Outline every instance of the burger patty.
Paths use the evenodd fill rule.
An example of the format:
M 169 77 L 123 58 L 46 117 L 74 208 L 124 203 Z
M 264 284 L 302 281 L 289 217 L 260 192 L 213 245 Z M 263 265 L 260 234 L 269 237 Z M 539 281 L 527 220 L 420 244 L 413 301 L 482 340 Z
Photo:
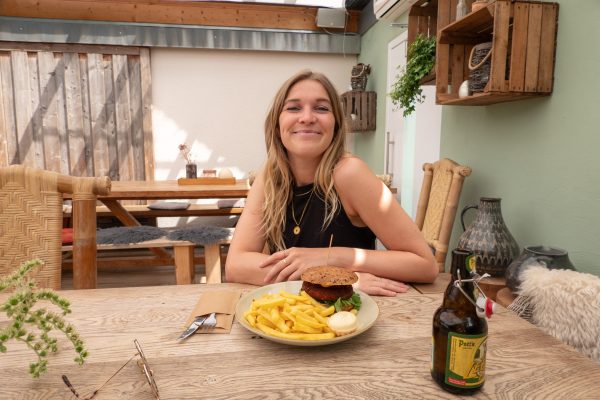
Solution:
M 317 284 L 313 284 L 305 281 L 302 285 L 302 290 L 306 291 L 306 293 L 312 297 L 317 300 L 324 301 L 334 301 L 339 298 L 346 299 L 350 298 L 354 293 L 352 285 L 340 285 L 325 287 Z

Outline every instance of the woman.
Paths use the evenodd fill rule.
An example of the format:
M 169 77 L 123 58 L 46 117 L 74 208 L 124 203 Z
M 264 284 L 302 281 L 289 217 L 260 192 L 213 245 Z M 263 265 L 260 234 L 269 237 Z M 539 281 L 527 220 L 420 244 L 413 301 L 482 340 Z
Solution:
M 418 229 L 385 186 L 360 159 L 344 153 L 345 125 L 339 97 L 331 82 L 322 74 L 304 71 L 290 78 L 278 91 L 265 121 L 265 137 L 267 149 L 266 165 L 256 178 L 249 193 L 245 208 L 236 227 L 226 262 L 226 280 L 260 285 L 288 280 L 299 280 L 303 271 L 310 267 L 326 264 L 350 269 L 359 275 L 358 287 L 368 294 L 393 296 L 407 290 L 406 282 L 432 282 L 438 274 L 432 253 Z M 379 239 L 388 250 L 375 250 L 375 236 Z M 265 243 L 271 255 L 264 254 Z

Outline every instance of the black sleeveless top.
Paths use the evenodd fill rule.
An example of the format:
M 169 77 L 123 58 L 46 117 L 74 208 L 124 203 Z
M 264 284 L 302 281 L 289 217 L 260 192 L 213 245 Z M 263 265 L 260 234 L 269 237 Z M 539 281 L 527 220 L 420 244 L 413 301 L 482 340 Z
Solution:
M 323 232 L 322 227 L 325 216 L 325 201 L 317 190 L 311 195 L 313 184 L 303 186 L 293 188 L 293 199 L 287 208 L 285 229 L 283 235 L 286 248 L 295 247 L 305 247 L 312 248 L 329 246 L 330 237 L 333 233 L 332 247 L 346 247 L 368 249 L 375 249 L 375 234 L 367 227 L 357 227 L 352 224 L 341 204 L 329 225 Z M 297 221 L 301 230 L 298 235 L 294 234 Z M 294 207 L 294 213 L 292 216 L 292 207 Z

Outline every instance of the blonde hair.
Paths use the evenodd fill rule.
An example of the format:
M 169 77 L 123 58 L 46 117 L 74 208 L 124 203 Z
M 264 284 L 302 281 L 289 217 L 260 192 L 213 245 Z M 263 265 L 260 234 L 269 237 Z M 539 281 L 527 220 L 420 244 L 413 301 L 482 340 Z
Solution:
M 285 249 L 283 234 L 286 221 L 286 209 L 293 196 L 293 190 L 294 179 L 290 169 L 288 156 L 280 135 L 279 118 L 290 90 L 296 83 L 306 80 L 312 80 L 320 83 L 328 94 L 332 107 L 335 123 L 332 141 L 324 153 L 315 173 L 314 182 L 314 188 L 317 195 L 323 198 L 326 204 L 326 211 L 323 223 L 323 229 L 327 227 L 340 206 L 339 199 L 334 187 L 333 172 L 336 165 L 345 152 L 345 137 L 346 129 L 339 95 L 330 80 L 322 74 L 306 70 L 298 73 L 287 80 L 278 91 L 274 99 L 265 121 L 265 138 L 267 154 L 267 159 L 264 169 L 264 183 L 265 199 L 262 209 L 262 230 L 265 234 L 268 246 L 273 251 Z

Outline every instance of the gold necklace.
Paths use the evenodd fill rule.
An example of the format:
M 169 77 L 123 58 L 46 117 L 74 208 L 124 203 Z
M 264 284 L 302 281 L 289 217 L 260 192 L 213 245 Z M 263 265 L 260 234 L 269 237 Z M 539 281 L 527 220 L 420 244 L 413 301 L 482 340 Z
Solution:
M 301 231 L 300 225 L 310 203 L 311 198 L 314 192 L 314 188 L 310 191 L 310 195 L 308 198 L 306 205 L 305 205 L 303 210 L 298 221 L 296 220 L 294 208 L 294 202 L 292 197 L 292 217 L 295 224 L 293 231 L 294 235 L 299 235 Z

